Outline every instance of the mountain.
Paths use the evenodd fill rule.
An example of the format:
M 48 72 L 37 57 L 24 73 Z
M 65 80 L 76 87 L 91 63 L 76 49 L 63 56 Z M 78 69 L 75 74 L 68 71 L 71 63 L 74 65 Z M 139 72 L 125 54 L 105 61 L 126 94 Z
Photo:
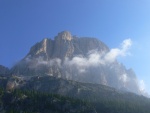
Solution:
M 95 38 L 86 37 L 82 37 L 72 36 L 70 32 L 66 31 L 64 31 L 55 36 L 54 39 L 55 40 L 46 38 L 32 46 L 28 54 L 18 63 L 11 69 L 11 73 L 16 75 L 31 76 L 35 76 L 46 74 L 50 76 L 67 79 L 67 80 L 71 80 L 88 83 L 94 83 L 101 84 L 117 88 L 118 89 L 124 89 L 124 90 L 140 94 L 140 91 L 135 73 L 132 69 L 126 69 L 124 65 L 119 63 L 118 62 L 117 60 L 110 62 L 108 58 L 106 60 L 105 56 L 110 52 L 110 50 L 104 43 L 99 40 Z
M 143 96 L 142 97 L 136 76 L 132 69 L 126 69 L 126 67 L 115 59 L 110 59 L 112 58 L 111 54 L 110 56 L 111 50 L 102 42 L 96 38 L 72 36 L 70 32 L 64 31 L 60 33 L 53 39 L 46 38 L 32 46 L 28 54 L 21 60 L 9 70 L 3 66 L 0 66 L 0 112 L 5 113 L 38 113 L 82 113 L 150 113 L 150 99 Z
M 0 75 L 5 75 L 9 73 L 9 68 L 8 68 L 4 66 L 0 65 Z

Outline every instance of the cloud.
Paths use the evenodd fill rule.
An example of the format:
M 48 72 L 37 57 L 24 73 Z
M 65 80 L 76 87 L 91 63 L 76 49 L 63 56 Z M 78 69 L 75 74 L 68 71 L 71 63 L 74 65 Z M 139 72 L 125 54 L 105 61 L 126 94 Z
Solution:
M 127 50 L 132 46 L 132 40 L 130 39 L 126 39 L 126 41 L 125 39 L 121 45 L 122 45 L 122 50 L 126 51 Z
M 144 92 L 145 92 L 145 84 L 144 80 L 140 80 L 139 82 L 139 86 L 141 93 Z
M 132 40 L 131 39 L 127 39 L 123 41 L 120 48 L 114 48 L 112 49 L 107 53 L 106 54 L 104 58 L 104 59 L 106 63 L 110 63 L 114 62 L 117 58 L 117 57 L 121 57 L 124 56 L 129 55 L 129 52 L 128 51 L 132 45 Z
M 121 47 L 119 48 L 114 48 L 110 49 L 110 51 L 106 53 L 102 52 L 100 52 L 97 50 L 92 50 L 87 53 L 87 55 L 89 56 L 85 57 L 81 55 L 76 56 L 71 59 L 71 60 L 67 58 L 65 60 L 63 63 L 63 65 L 73 66 L 77 68 L 79 72 L 85 72 L 86 69 L 90 67 L 95 67 L 100 65 L 104 65 L 114 62 L 117 58 L 117 57 L 121 56 L 125 56 L 128 55 L 129 52 L 128 51 L 132 44 L 132 43 L 131 39 L 127 39 L 125 40 L 121 43 Z M 40 65 L 43 65 L 52 66 L 57 64 L 59 67 L 63 66 L 61 65 L 62 63 L 61 59 L 57 58 L 52 59 L 48 60 L 46 60 L 41 56 L 40 56 L 36 58 L 32 59 L 30 55 L 28 56 L 27 56 L 25 60 L 28 62 L 32 62 L 32 65 L 29 67 L 35 68 Z
M 73 57 L 70 61 L 67 57 L 65 60 L 65 65 L 74 66 L 76 66 L 79 72 L 85 72 L 87 68 L 92 67 L 96 67 L 96 66 L 109 64 L 113 62 L 118 58 L 116 57 L 129 55 L 127 54 L 129 53 L 128 51 L 132 44 L 132 43 L 131 39 L 127 39 L 125 40 L 121 43 L 121 47 L 119 48 L 113 48 L 108 52 L 107 53 L 96 51 L 98 50 L 92 50 L 88 52 L 88 56 L 86 57 L 84 57 L 81 55 Z
M 41 65 L 44 65 L 49 67 L 51 66 L 58 65 L 56 66 L 61 67 L 61 59 L 57 58 L 52 59 L 48 60 L 45 60 L 44 57 L 40 56 L 36 58 L 31 58 L 31 56 L 27 56 L 25 59 L 26 62 L 31 64 L 30 65 L 29 67 L 32 68 L 36 68 Z
M 84 72 L 85 72 L 87 68 L 91 67 L 95 67 L 99 66 L 99 65 L 104 63 L 102 59 L 102 54 L 100 54 L 97 50 L 93 50 L 89 52 L 87 57 L 84 57 L 81 55 L 73 57 L 71 60 L 67 58 L 65 59 L 64 64 L 65 66 L 69 66 L 72 67 L 70 66 L 77 68 L 78 71 L 83 73 Z
M 149 98 L 150 98 L 150 94 L 146 88 L 146 84 L 145 84 L 144 80 L 140 80 L 138 81 L 140 93 L 145 96 Z
M 127 82 L 129 78 L 128 77 L 126 73 L 124 73 L 124 74 L 120 76 L 120 80 L 122 80 L 125 84 Z

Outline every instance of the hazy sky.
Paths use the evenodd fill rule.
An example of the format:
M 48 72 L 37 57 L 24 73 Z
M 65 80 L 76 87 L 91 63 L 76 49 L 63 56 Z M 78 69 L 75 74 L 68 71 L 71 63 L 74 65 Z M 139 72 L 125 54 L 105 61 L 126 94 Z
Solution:
M 32 45 L 46 37 L 51 38 L 57 35 L 58 32 L 65 30 L 69 30 L 73 35 L 82 36 L 87 36 L 94 37 L 98 38 L 106 44 L 111 48 L 119 48 L 123 40 L 127 39 L 131 39 L 132 45 L 129 51 L 131 53 L 128 55 L 123 57 L 119 57 L 119 61 L 124 63 L 127 68 L 133 68 L 139 80 L 144 81 L 146 89 L 150 88 L 150 71 L 150 51 L 149 53 L 150 46 L 149 41 L 150 43 L 150 0 L 41 0 L 0 0 L 0 64 L 10 67 L 12 66 L 26 55 Z

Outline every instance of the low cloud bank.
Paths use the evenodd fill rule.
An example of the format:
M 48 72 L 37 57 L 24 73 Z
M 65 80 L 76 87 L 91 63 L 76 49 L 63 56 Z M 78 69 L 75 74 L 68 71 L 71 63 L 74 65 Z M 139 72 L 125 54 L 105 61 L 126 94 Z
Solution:
M 115 60 L 116 62 L 117 57 L 120 57 L 125 56 L 129 54 L 129 51 L 128 51 L 130 48 L 132 44 L 132 43 L 131 39 L 127 39 L 123 41 L 120 48 L 114 48 L 109 51 L 110 52 L 104 53 L 99 53 L 99 51 L 95 50 L 93 50 L 89 51 L 88 56 L 89 57 L 83 57 L 82 55 L 73 57 L 72 60 L 69 60 L 67 57 L 65 60 L 65 65 L 73 66 L 77 66 L 80 72 L 85 72 L 85 69 L 89 67 L 93 67 L 101 65 L 109 65 L 109 64 L 114 62 Z

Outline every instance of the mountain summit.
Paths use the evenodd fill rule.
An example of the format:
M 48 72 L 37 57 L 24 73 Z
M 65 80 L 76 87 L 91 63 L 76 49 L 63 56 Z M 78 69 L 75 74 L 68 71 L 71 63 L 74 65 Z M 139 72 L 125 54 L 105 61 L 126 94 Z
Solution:
M 57 37 L 55 38 L 60 39 L 68 41 L 71 41 L 73 38 L 70 32 L 68 31 L 64 31 L 60 33 L 59 33 Z
M 67 31 L 63 31 L 63 32 L 57 34 L 59 35 L 55 36 L 54 40 L 46 38 L 44 39 L 40 42 L 36 44 L 31 48 L 29 53 L 28 54 L 25 58 L 29 57 L 37 57 L 41 56 L 45 58 L 44 59 L 58 58 L 63 59 L 67 57 L 70 58 L 72 58 L 77 55 L 87 55 L 88 52 L 92 50 L 97 49 L 99 51 L 107 51 L 109 50 L 107 46 L 103 43 L 97 39 L 95 38 L 88 38 L 84 37 L 82 38 L 76 37 L 71 35 L 71 33 Z
M 40 76 L 45 75 L 52 76 L 69 80 L 72 80 L 81 82 L 101 84 L 113 87 L 124 90 L 130 91 L 139 94 L 140 92 L 136 76 L 132 70 L 130 69 L 126 69 L 124 65 L 119 63 L 115 60 L 110 62 L 110 60 L 105 58 L 106 54 L 110 52 L 110 49 L 104 43 L 99 40 L 95 38 L 86 37 L 82 37 L 72 36 L 70 32 L 66 31 L 63 31 L 56 36 L 55 35 L 54 40 L 47 38 L 43 39 L 42 41 L 37 43 L 32 47 L 31 48 L 28 54 L 18 63 L 11 69 L 11 73 L 16 75 L 27 76 Z

